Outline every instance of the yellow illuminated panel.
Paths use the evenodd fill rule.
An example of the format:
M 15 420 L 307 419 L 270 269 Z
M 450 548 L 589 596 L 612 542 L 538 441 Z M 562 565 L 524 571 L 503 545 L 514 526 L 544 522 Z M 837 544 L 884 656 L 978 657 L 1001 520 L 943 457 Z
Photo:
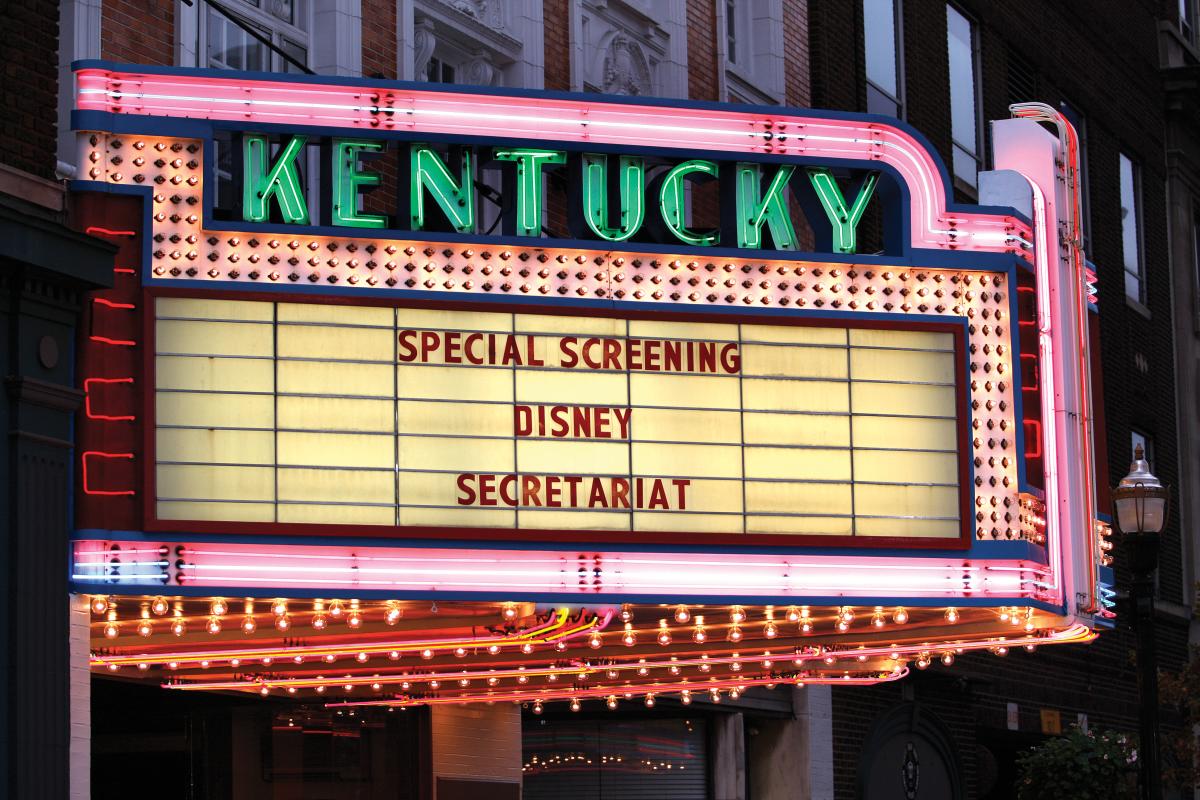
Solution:
M 960 464 L 956 338 L 947 332 L 821 325 L 774 325 L 236 301 L 161 298 L 156 301 L 156 483 L 158 516 L 173 520 L 547 530 L 591 530 L 653 534 L 955 538 L 962 534 Z

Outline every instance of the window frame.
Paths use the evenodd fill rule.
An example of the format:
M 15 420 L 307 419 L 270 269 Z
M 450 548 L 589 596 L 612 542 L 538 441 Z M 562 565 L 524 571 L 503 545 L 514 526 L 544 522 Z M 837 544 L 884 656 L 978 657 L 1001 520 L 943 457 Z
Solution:
M 303 49 L 305 66 L 312 66 L 312 3 L 308 0 L 293 0 L 293 19 L 300 22 L 288 22 L 262 8 L 262 0 L 227 0 L 231 4 L 223 6 L 236 16 L 269 37 L 276 48 L 286 49 L 289 44 Z M 208 42 L 209 15 L 216 15 L 223 25 L 236 26 L 222 14 L 206 4 L 202 4 L 197 22 L 197 41 L 196 62 L 203 67 L 213 67 L 208 54 Z M 294 74 L 300 72 L 273 50 L 267 49 L 268 67 L 263 71 L 287 74 Z M 231 68 L 219 64 L 214 68 Z
M 1144 246 L 1143 193 L 1141 163 L 1130 155 L 1127 151 L 1121 150 L 1118 154 L 1118 198 L 1122 208 L 1126 208 L 1121 173 L 1124 161 L 1130 165 L 1134 219 L 1135 249 L 1137 261 L 1136 271 L 1131 271 L 1125 260 L 1125 231 L 1124 220 L 1119 221 L 1122 238 L 1122 264 L 1124 277 L 1123 284 L 1126 300 L 1141 309 L 1146 309 L 1147 288 L 1147 280 Z M 1129 284 L 1130 275 L 1137 280 L 1137 297 L 1129 294 Z
M 953 126 L 953 93 L 951 90 L 949 105 L 951 120 L 950 138 L 951 142 L 950 172 L 956 187 L 974 197 L 978 195 L 978 174 L 983 168 L 982 139 L 983 121 L 981 104 L 982 94 L 981 61 L 981 45 L 979 27 L 977 19 L 953 3 L 946 3 L 947 34 L 947 49 L 948 55 L 951 42 L 951 35 L 949 26 L 951 13 L 956 14 L 968 24 L 970 33 L 970 47 L 974 128 L 974 136 L 973 149 L 969 149 L 955 137 Z M 975 163 L 975 174 L 970 182 L 955 170 L 955 155 L 958 150 L 962 150 L 965 155 L 970 157 Z M 955 72 L 949 67 L 948 57 L 948 85 L 953 81 Z
M 904 39 L 903 6 L 904 0 L 890 0 L 893 20 L 892 27 L 894 39 L 894 65 L 897 96 L 893 96 L 889 92 L 872 80 L 869 71 L 869 59 L 866 54 L 867 42 L 866 28 L 867 24 L 867 13 L 866 4 L 871 0 L 860 0 L 859 7 L 863 15 L 862 26 L 864 49 L 864 82 L 867 93 L 867 111 L 870 112 L 870 92 L 872 88 L 896 104 L 897 112 L 895 118 L 903 120 L 907 118 Z

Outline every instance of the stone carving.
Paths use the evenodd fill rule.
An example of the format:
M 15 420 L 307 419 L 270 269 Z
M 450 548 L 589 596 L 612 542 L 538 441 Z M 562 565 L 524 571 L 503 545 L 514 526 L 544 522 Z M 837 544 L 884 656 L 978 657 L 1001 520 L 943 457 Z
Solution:
M 505 26 L 502 7 L 499 0 L 441 0 L 444 4 L 457 11 L 479 21 L 494 30 L 503 30 Z
M 603 64 L 603 76 L 602 91 L 610 94 L 636 96 L 651 93 L 651 77 L 649 64 L 640 45 L 621 34 L 617 34 L 609 41 Z
M 463 76 L 461 83 L 486 86 L 492 86 L 496 75 L 496 69 L 489 54 L 485 51 L 481 50 L 475 53 L 473 57 L 462 66 Z
M 432 20 L 428 18 L 417 19 L 414 25 L 414 76 L 419 80 L 424 80 L 429 62 L 436 47 L 436 39 L 435 26 Z

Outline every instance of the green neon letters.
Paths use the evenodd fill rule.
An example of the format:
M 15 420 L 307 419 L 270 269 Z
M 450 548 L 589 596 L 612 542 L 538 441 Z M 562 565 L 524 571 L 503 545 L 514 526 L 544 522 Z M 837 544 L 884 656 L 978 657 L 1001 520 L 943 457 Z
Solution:
M 245 221 L 266 222 L 270 220 L 270 200 L 275 197 L 283 221 L 290 224 L 309 225 L 309 215 L 295 159 L 302 153 L 307 140 L 306 136 L 293 136 L 280 149 L 273 165 L 269 164 L 270 144 L 267 136 L 248 134 L 242 137 L 242 211 Z
M 829 169 L 821 168 L 809 168 L 806 173 L 817 194 L 818 199 L 830 222 L 832 230 L 832 248 L 835 253 L 856 253 L 856 236 L 857 228 L 877 183 L 877 173 L 870 173 L 864 180 L 852 206 L 848 209 L 841 190 Z
M 602 240 L 616 242 L 628 240 L 640 230 L 645 220 L 644 158 L 621 156 L 619 160 L 617 183 L 619 191 L 620 223 L 615 227 L 610 225 L 610 204 L 608 156 L 600 154 L 586 154 L 582 156 L 581 173 L 581 200 L 583 217 L 589 229 Z
M 378 186 L 382 180 L 379 175 L 360 172 L 358 163 L 360 153 L 382 153 L 386 145 L 381 141 L 336 139 L 332 143 L 330 164 L 331 188 L 330 220 L 332 225 L 366 228 L 386 228 L 388 224 L 387 216 L 361 213 L 358 209 L 359 192 L 364 187 Z
M 713 246 L 719 242 L 719 230 L 694 230 L 686 227 L 686 196 L 684 179 L 692 175 L 717 177 L 719 169 L 715 162 L 703 160 L 689 160 L 676 165 L 663 177 L 660 189 L 659 206 L 664 227 L 682 243 L 695 246 Z
M 542 169 L 544 165 L 558 165 L 566 163 L 566 154 L 561 151 L 531 148 L 513 148 L 493 150 L 493 158 L 500 161 L 515 162 L 516 166 L 515 198 L 515 235 L 524 236 L 540 236 L 542 228 Z
M 762 187 L 762 176 L 760 164 L 739 162 L 735 167 L 735 174 L 737 246 L 744 248 L 763 248 L 762 228 L 765 223 L 770 231 L 775 250 L 794 250 L 798 248 L 797 238 L 791 221 L 783 191 L 795 170 L 794 165 L 780 165 L 764 191 Z
M 472 160 L 470 150 L 465 148 L 461 151 L 460 177 L 457 181 L 439 155 L 427 146 L 413 145 L 410 151 L 410 221 L 412 230 L 423 230 L 426 224 L 425 203 L 425 189 L 432 196 L 454 230 L 461 233 L 473 233 L 475 226 L 475 211 Z

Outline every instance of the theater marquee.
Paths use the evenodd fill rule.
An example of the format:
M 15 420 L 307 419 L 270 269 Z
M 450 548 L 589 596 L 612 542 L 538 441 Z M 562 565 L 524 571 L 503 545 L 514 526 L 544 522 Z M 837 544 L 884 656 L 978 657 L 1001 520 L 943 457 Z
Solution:
M 1038 609 L 1064 631 L 1105 612 L 1104 527 L 1096 511 L 1084 264 L 1056 245 L 1076 203 L 1056 165 L 1073 162 L 1069 148 L 1032 121 L 997 122 L 995 163 L 1024 181 L 1008 207 L 956 206 L 942 165 L 919 136 L 898 121 L 857 115 L 566 95 L 82 63 L 77 66 L 78 206 L 89 231 L 122 245 L 115 287 L 93 296 L 80 358 L 86 405 L 79 425 L 76 585 L 355 597 L 563 598 L 672 603 L 691 598 L 750 598 L 771 607 L 910 606 Z

